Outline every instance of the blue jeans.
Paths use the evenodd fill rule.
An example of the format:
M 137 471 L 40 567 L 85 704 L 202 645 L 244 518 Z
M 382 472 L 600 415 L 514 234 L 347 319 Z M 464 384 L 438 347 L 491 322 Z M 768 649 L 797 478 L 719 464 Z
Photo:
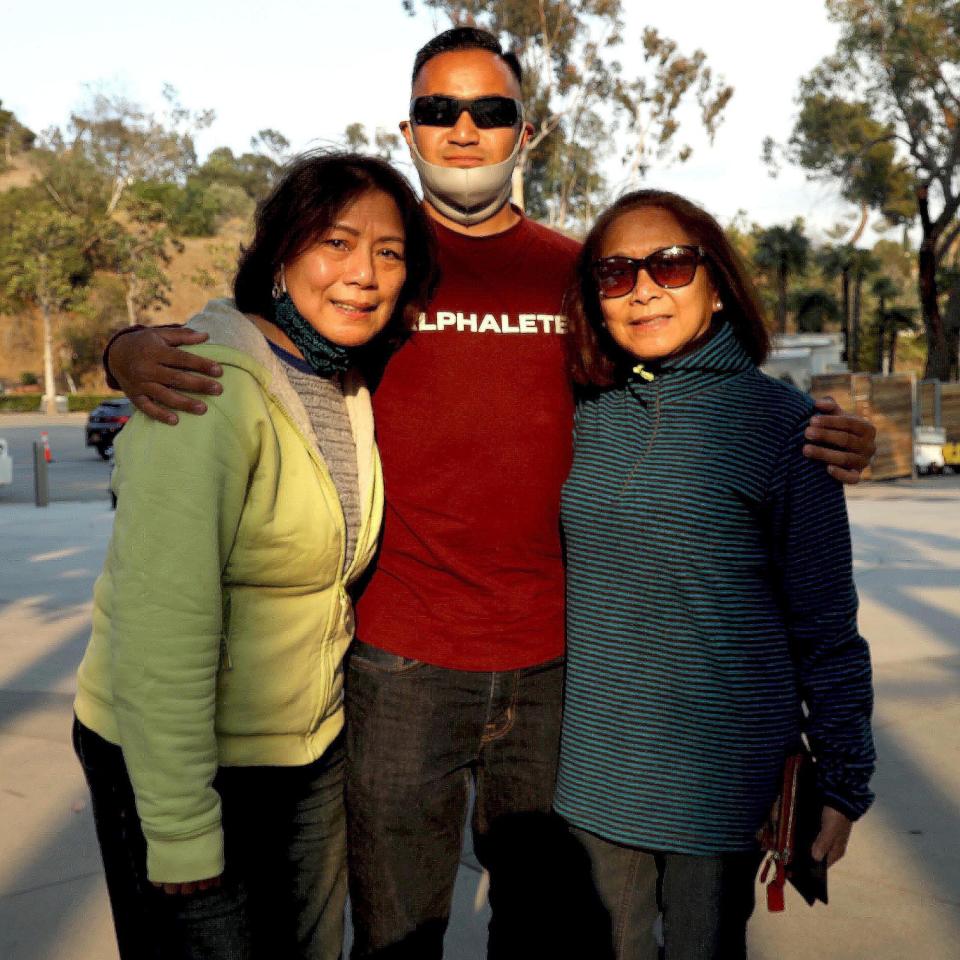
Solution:
M 558 880 L 568 834 L 551 809 L 555 781 L 563 681 L 563 660 L 515 671 L 475 672 L 446 669 L 395 655 L 355 641 L 347 666 L 347 803 L 350 897 L 355 934 L 354 959 L 441 958 L 472 782 L 475 793 L 472 826 L 476 856 L 490 874 L 490 958 L 542 956 L 544 926 L 560 907 L 557 898 L 572 887 Z
M 754 907 L 754 888 L 761 856 L 760 851 L 704 856 L 654 852 L 612 842 L 572 826 L 569 831 L 590 860 L 594 887 L 607 913 L 607 929 L 602 948 L 589 953 L 593 960 L 746 960 L 746 927 Z
M 346 892 L 346 862 L 343 798 L 344 738 L 340 737 L 317 762 L 301 767 L 221 767 L 213 784 L 221 796 L 226 865 L 221 886 L 187 895 L 167 895 L 150 884 L 146 874 L 146 846 L 121 749 L 75 721 L 72 737 L 88 783 L 121 958 L 127 960 L 336 960 L 342 955 L 343 921 Z

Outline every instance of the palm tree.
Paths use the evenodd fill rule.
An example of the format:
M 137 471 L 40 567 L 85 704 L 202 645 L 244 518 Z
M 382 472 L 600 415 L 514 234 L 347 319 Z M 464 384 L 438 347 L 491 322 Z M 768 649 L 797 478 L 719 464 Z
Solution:
M 848 360 L 850 352 L 849 347 L 850 313 L 850 276 L 851 260 L 854 248 L 848 244 L 821 247 L 816 256 L 818 266 L 823 276 L 827 279 L 839 278 L 841 282 L 841 330 L 843 341 L 843 348 L 842 359 Z
M 817 333 L 822 331 L 826 322 L 835 320 L 840 312 L 839 304 L 832 294 L 821 288 L 801 288 L 794 291 L 790 299 L 790 304 L 794 312 L 798 332 Z
M 916 329 L 915 311 L 911 309 L 894 307 L 887 311 L 885 317 L 885 326 L 889 336 L 888 353 L 889 359 L 887 373 L 895 373 L 895 356 L 898 334 L 901 329 Z
M 755 264 L 764 272 L 774 274 L 776 283 L 777 297 L 777 330 L 781 333 L 786 332 L 787 309 L 787 283 L 789 275 L 801 273 L 806 269 L 810 248 L 810 243 L 804 233 L 802 220 L 796 220 L 790 227 L 774 226 L 761 231 L 758 235 L 754 255 Z
M 879 276 L 871 283 L 871 291 L 878 300 L 878 306 L 876 324 L 876 366 L 878 371 L 882 372 L 885 346 L 885 338 L 888 327 L 886 306 L 887 302 L 901 295 L 900 287 L 887 276 Z
M 876 257 L 868 250 L 857 249 L 852 251 L 850 262 L 850 278 L 852 286 L 852 302 L 850 315 L 848 353 L 847 363 L 851 371 L 856 372 L 859 368 L 860 332 L 863 283 L 867 276 L 878 269 L 880 265 Z

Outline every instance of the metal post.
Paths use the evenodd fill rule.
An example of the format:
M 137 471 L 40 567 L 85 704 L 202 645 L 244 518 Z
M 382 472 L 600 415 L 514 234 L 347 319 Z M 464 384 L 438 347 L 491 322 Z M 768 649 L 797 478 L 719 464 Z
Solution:
M 42 442 L 34 441 L 33 445 L 35 500 L 36 507 L 47 507 L 49 502 L 48 466 L 45 457 L 44 448 Z

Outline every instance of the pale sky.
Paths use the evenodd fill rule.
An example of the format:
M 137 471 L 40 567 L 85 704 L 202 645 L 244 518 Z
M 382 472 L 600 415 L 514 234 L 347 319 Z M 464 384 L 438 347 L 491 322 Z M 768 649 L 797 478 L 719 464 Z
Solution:
M 447 24 L 424 12 L 411 19 L 402 10 L 400 0 L 230 0 L 165 0 L 157 5 L 117 0 L 90 0 L 81 4 L 56 0 L 6 0 L 0 37 L 0 100 L 34 131 L 66 122 L 72 109 L 83 103 L 85 85 L 121 93 L 149 107 L 160 108 L 163 82 L 174 84 L 184 105 L 192 109 L 214 108 L 218 120 L 197 140 L 201 154 L 221 144 L 243 152 L 251 136 L 265 126 L 280 130 L 297 149 L 319 142 L 337 140 L 351 121 L 395 130 L 407 107 L 410 68 L 416 49 Z M 827 21 L 822 0 L 797 0 L 790 4 L 759 0 L 686 0 L 670 3 L 625 0 L 628 17 L 625 46 L 617 54 L 627 70 L 642 57 L 639 36 L 647 22 L 678 42 L 683 52 L 704 48 L 713 69 L 736 88 L 713 147 L 698 133 L 690 138 L 695 154 L 685 165 L 652 169 L 646 183 L 687 194 L 727 221 L 743 208 L 751 220 L 767 225 L 804 217 L 812 227 L 824 229 L 851 212 L 832 187 L 808 183 L 800 172 L 785 169 L 777 180 L 770 179 L 759 158 L 764 136 L 785 140 L 791 127 L 799 78 L 834 48 L 837 30 Z M 622 170 L 614 160 L 606 169 L 614 186 Z

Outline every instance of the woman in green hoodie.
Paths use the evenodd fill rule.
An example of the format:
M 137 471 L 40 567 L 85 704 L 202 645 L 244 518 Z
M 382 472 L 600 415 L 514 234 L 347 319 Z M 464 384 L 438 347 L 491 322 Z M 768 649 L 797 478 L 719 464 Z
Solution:
M 404 337 L 433 283 L 432 236 L 409 184 L 385 163 L 365 156 L 308 155 L 296 161 L 257 212 L 254 240 L 242 255 L 231 300 L 212 301 L 190 324 L 209 338 L 193 352 L 216 360 L 223 370 L 223 395 L 209 400 L 210 416 L 185 419 L 178 432 L 137 413 L 118 440 L 114 484 L 118 512 L 104 570 L 95 587 L 92 637 L 79 671 L 74 740 L 89 784 L 122 958 L 337 958 L 341 952 L 346 879 L 342 785 L 342 660 L 354 631 L 349 589 L 373 557 L 382 515 L 382 483 L 367 389 L 360 370 Z

